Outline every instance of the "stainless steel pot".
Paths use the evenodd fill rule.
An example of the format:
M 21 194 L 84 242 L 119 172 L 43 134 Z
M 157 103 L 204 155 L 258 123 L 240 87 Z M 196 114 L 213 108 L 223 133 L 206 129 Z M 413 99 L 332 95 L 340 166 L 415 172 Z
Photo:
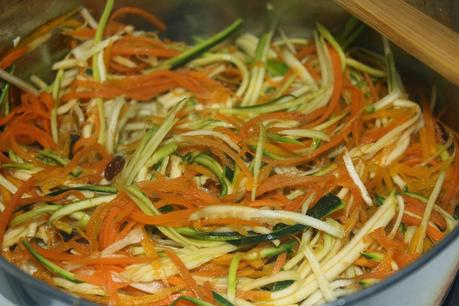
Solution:
M 459 227 L 420 259 L 407 268 L 391 277 L 369 288 L 338 300 L 330 305 L 439 305 L 455 276 L 459 266 Z M 118 1 L 118 5 L 138 5 L 152 11 L 165 20 L 169 27 L 165 35 L 178 40 L 186 40 L 195 35 L 209 35 L 222 28 L 239 16 L 245 20 L 245 29 L 254 32 L 262 31 L 265 21 L 265 8 L 268 1 L 256 0 L 159 0 L 155 1 L 141 0 Z M 25 36 L 41 24 L 71 9 L 83 4 L 94 11 L 96 16 L 102 9 L 105 1 L 85 0 L 0 0 L 0 53 L 11 47 L 11 41 L 18 36 Z M 272 0 L 281 17 L 279 24 L 288 34 L 307 36 L 317 21 L 333 29 L 341 26 L 348 15 L 330 0 Z M 416 92 L 420 90 L 430 90 L 432 84 L 436 84 L 439 94 L 438 110 L 444 110 L 442 120 L 459 131 L 459 100 L 458 89 L 419 62 L 398 49 L 397 62 L 408 85 Z M 0 293 L 9 284 L 13 289 L 16 298 L 21 305 L 94 305 L 90 302 L 69 295 L 31 277 L 0 257 L 0 269 L 5 272 L 8 284 L 1 284 Z M 52 76 L 49 68 L 52 62 L 63 56 L 63 45 L 57 36 L 19 62 L 16 71 L 24 78 L 33 73 L 49 80 Z M 459 0 L 407 0 L 412 4 L 459 32 Z M 375 32 L 367 31 L 365 35 L 365 44 L 373 48 L 379 48 L 380 40 Z M 131 19 L 133 24 L 140 27 L 144 26 L 139 20 Z

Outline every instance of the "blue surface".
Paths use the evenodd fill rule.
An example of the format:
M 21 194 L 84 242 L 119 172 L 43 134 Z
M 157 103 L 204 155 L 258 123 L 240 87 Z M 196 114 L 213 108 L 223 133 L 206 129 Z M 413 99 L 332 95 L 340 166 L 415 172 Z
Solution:
M 1 270 L 0 272 L 0 283 L 2 287 L 2 291 L 0 294 L 0 305 L 5 306 L 13 306 L 20 305 L 16 298 L 15 294 L 10 285 L 9 281 L 5 276 L 5 275 Z

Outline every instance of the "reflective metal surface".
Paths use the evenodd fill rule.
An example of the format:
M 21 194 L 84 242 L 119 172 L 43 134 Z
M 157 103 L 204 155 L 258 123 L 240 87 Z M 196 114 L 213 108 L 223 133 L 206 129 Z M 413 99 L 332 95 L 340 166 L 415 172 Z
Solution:
M 332 305 L 438 305 L 457 271 L 459 260 L 459 227 L 450 235 L 413 265 L 378 284 L 355 294 L 339 300 Z M 257 33 L 262 32 L 265 27 L 267 13 L 266 8 L 267 0 L 125 0 L 118 1 L 117 5 L 135 5 L 147 8 L 166 21 L 169 27 L 164 36 L 180 40 L 186 40 L 195 35 L 206 36 L 222 28 L 236 18 L 241 17 L 245 22 L 245 29 Z M 11 40 L 18 36 L 24 36 L 39 25 L 67 11 L 84 4 L 97 16 L 103 7 L 105 1 L 85 0 L 0 0 L 0 53 L 11 47 Z M 333 29 L 339 29 L 348 16 L 330 0 L 281 0 L 272 2 L 280 16 L 279 25 L 288 35 L 308 36 L 317 21 Z M 414 92 L 429 92 L 434 83 L 438 88 L 439 100 L 437 111 L 441 111 L 443 121 L 459 131 L 459 90 L 404 52 L 397 50 L 397 63 L 409 88 L 413 88 Z M 94 305 L 88 302 L 66 294 L 32 278 L 0 258 L 0 267 L 7 275 L 8 281 L 21 299 L 20 305 Z M 17 71 L 24 78 L 33 73 L 49 80 L 52 76 L 49 66 L 51 62 L 62 56 L 62 39 L 56 35 L 44 46 L 19 61 Z M 450 27 L 459 30 L 459 0 L 406 0 Z M 380 49 L 380 40 L 377 34 L 369 30 L 364 34 L 365 44 L 375 49 Z M 134 17 L 129 22 L 140 27 L 147 26 Z

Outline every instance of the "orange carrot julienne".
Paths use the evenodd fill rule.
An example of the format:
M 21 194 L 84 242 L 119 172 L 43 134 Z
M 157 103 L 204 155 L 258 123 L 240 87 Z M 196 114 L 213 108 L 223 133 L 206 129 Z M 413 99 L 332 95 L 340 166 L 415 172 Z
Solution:
M 388 250 L 392 250 L 394 249 L 398 250 L 403 249 L 405 248 L 405 244 L 401 241 L 390 239 L 385 233 L 384 229 L 383 228 L 379 228 L 377 229 L 368 235 L 373 238 L 383 247 Z
M 308 124 L 308 127 L 312 127 L 317 125 L 321 123 L 327 119 L 334 111 L 338 105 L 341 96 L 343 85 L 343 72 L 341 67 L 341 63 L 340 59 L 336 50 L 332 48 L 328 48 L 330 56 L 332 60 L 334 84 L 333 92 L 325 112 L 321 115 L 319 119 L 318 119 L 312 123 Z
M 168 249 L 164 249 L 166 254 L 173 263 L 179 272 L 179 273 L 186 283 L 191 292 L 197 297 L 198 297 L 202 298 L 202 294 L 196 282 L 191 274 L 188 269 L 179 257 L 172 251 Z
M 363 74 L 366 81 L 370 90 L 371 95 L 373 102 L 377 102 L 379 99 L 378 93 L 377 92 L 374 86 L 373 82 L 370 77 L 367 73 L 365 73 Z
M 360 257 L 353 263 L 356 265 L 369 268 L 374 268 L 379 264 L 375 261 L 373 261 L 368 259 L 364 257 Z
M 12 65 L 12 64 L 26 53 L 29 49 L 27 46 L 25 46 L 21 47 L 15 48 L 6 53 L 0 60 L 0 67 L 1 69 L 5 69 Z
M 445 235 L 446 234 L 442 232 L 436 228 L 436 227 L 429 223 L 427 227 L 426 232 L 427 236 L 435 242 L 440 241 Z M 405 214 L 404 214 L 402 218 L 402 222 L 406 223 L 404 224 L 419 226 L 421 223 L 422 217 L 415 217 Z
M 315 183 L 324 182 L 329 180 L 333 180 L 336 178 L 333 176 L 327 176 L 329 175 L 319 177 L 305 176 L 298 176 L 277 174 L 272 176 L 268 178 L 258 186 L 257 191 L 257 197 L 267 192 L 282 188 L 289 187 L 300 186 Z
M 45 249 L 38 246 L 34 244 L 34 249 L 43 256 L 50 260 L 62 262 L 70 262 L 82 265 L 97 265 L 120 266 L 124 266 L 138 263 L 142 263 L 151 262 L 154 258 L 146 257 L 121 256 L 93 257 L 75 255 L 63 252 L 57 252 L 50 249 Z
M 312 61 L 310 58 L 305 64 L 306 67 L 308 71 L 311 75 L 315 81 L 320 81 L 321 77 L 320 72 L 312 65 Z
M 404 196 L 405 205 L 405 209 L 421 217 L 424 215 L 424 211 L 426 206 L 425 204 L 418 200 L 408 196 Z M 430 218 L 433 223 L 437 225 L 441 228 L 445 228 L 446 226 L 446 222 L 442 215 L 436 211 L 432 211 L 431 216 L 431 218 Z
M 296 53 L 296 57 L 300 60 L 301 60 L 306 56 L 313 54 L 315 51 L 316 53 L 316 45 L 312 43 L 305 46 Z
M 131 214 L 131 218 L 139 223 L 146 224 L 162 226 L 172 226 L 176 227 L 183 226 L 190 224 L 188 218 L 196 209 L 186 209 L 184 210 L 180 210 L 162 214 L 157 216 L 149 216 L 137 211 L 135 211 Z
M 279 273 L 286 262 L 287 257 L 287 253 L 285 252 L 283 252 L 283 253 L 277 256 L 273 269 L 272 274 L 276 274 Z
M 166 29 L 166 25 L 157 17 L 151 13 L 143 9 L 136 7 L 126 6 L 120 8 L 111 14 L 110 20 L 114 20 L 119 18 L 120 16 L 128 14 L 129 15 L 134 15 L 142 17 L 154 26 L 161 32 L 165 31 Z
M 31 189 L 34 183 L 34 178 L 32 177 L 24 182 L 13 195 L 9 201 L 9 202 L 5 203 L 5 207 L 4 211 L 0 212 L 0 245 L 3 241 L 4 235 L 9 222 L 17 206 L 20 202 L 21 197 L 30 189 Z

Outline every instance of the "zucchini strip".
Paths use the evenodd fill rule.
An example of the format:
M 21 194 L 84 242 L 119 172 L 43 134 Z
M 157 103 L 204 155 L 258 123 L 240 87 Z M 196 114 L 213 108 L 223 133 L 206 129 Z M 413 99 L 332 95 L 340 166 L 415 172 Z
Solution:
M 63 157 L 56 153 L 50 150 L 43 150 L 38 153 L 37 157 L 46 163 L 54 163 L 64 167 L 70 162 L 70 160 L 64 157 Z M 76 168 L 71 171 L 72 176 L 76 177 L 80 175 L 82 172 L 81 168 L 78 165 Z
M 232 23 L 232 24 L 222 31 L 218 33 L 210 38 L 199 43 L 190 49 L 184 52 L 176 57 L 170 59 L 163 62 L 160 67 L 165 69 L 169 68 L 173 69 L 184 64 L 189 61 L 196 57 L 202 53 L 218 44 L 230 36 L 240 27 L 242 23 L 242 19 L 238 19 Z
M 196 154 L 189 158 L 189 163 L 196 163 L 200 165 L 205 167 L 215 174 L 215 175 L 219 181 L 221 188 L 220 195 L 223 196 L 232 193 L 232 185 L 226 177 L 224 171 L 222 167 L 216 160 L 209 156 L 205 154 Z
M 277 211 L 252 208 L 241 206 L 217 205 L 213 205 L 211 206 L 205 207 L 191 214 L 189 218 L 192 221 L 196 221 L 202 218 L 211 219 L 209 220 L 216 219 L 223 216 L 226 217 L 230 217 L 239 218 L 245 220 L 249 220 L 257 218 L 264 220 L 265 222 L 272 223 L 278 221 L 297 223 L 306 226 L 312 227 L 330 234 L 336 237 L 343 237 L 343 232 L 335 227 L 320 220 L 312 217 L 293 212 L 276 210 Z
M 219 294 L 217 292 L 213 291 L 212 294 L 214 298 L 218 305 L 223 306 L 232 306 L 235 304 L 233 304 L 229 301 Z
M 251 199 L 253 202 L 256 198 L 256 196 L 257 186 L 259 182 L 259 175 L 263 160 L 262 161 L 263 156 L 265 139 L 265 129 L 262 123 L 259 128 L 259 134 L 255 157 L 253 161 L 253 187 L 251 193 Z
M 239 254 L 235 254 L 232 258 L 230 265 L 228 269 L 227 294 L 228 300 L 232 303 L 234 303 L 236 298 L 237 280 L 237 271 L 240 260 L 241 259 Z
M 22 223 L 27 222 L 33 219 L 49 212 L 53 212 L 62 207 L 58 205 L 45 205 L 38 208 L 33 209 L 25 213 L 21 214 L 17 216 L 10 222 L 10 226 L 16 226 Z
M 82 185 L 84 186 L 66 187 L 65 187 L 47 194 L 47 196 L 55 196 L 63 193 L 70 190 L 89 191 L 100 193 L 116 194 L 117 192 L 117 188 L 113 186 L 107 185 Z
M 161 143 L 177 121 L 176 115 L 183 106 L 186 100 L 182 100 L 168 115 L 162 125 L 157 130 L 151 129 L 144 135 L 140 143 L 129 161 L 119 177 L 120 182 L 129 185 L 133 183 L 138 174 L 141 169 L 148 161 L 158 148 Z
M 243 236 L 238 233 L 207 233 L 191 230 L 181 231 L 181 233 L 199 239 L 225 241 L 235 246 L 256 244 L 267 241 L 277 240 L 286 236 L 295 234 L 305 230 L 309 227 L 302 224 L 295 224 L 297 225 L 284 226 L 280 229 L 275 230 L 268 234 L 264 234 L 248 236 Z M 344 204 L 340 198 L 332 194 L 327 194 L 318 201 L 307 213 L 308 216 L 317 219 L 321 219 L 344 207 Z
M 42 264 L 45 268 L 51 272 L 56 274 L 72 282 L 77 283 L 81 283 L 83 282 L 78 279 L 77 279 L 73 273 L 65 270 L 59 266 L 53 263 L 41 255 L 34 249 L 33 248 L 27 240 L 22 240 L 22 243 L 24 246 L 36 260 Z
M 95 207 L 103 203 L 108 202 L 114 199 L 117 195 L 106 195 L 78 201 L 63 206 L 54 212 L 51 216 L 49 220 L 50 223 L 54 223 L 60 219 L 75 212 Z

